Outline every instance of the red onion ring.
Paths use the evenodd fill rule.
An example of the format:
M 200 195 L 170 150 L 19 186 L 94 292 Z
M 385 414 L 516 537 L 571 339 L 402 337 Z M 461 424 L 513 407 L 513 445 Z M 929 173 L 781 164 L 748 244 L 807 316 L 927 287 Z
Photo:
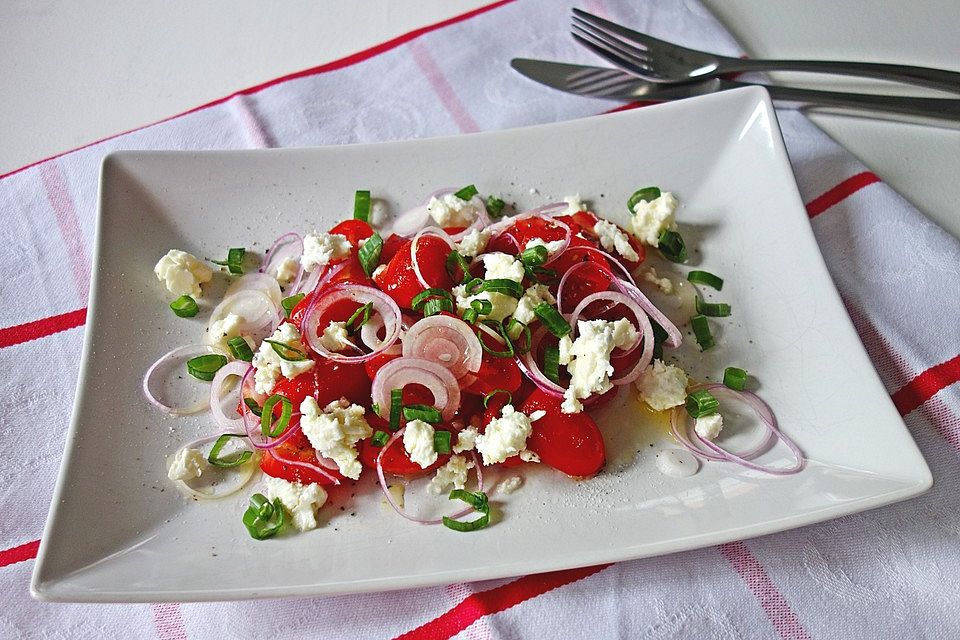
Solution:
M 426 227 L 417 232 L 410 245 L 411 263 L 415 274 L 420 284 L 426 289 L 430 288 L 433 286 L 425 280 L 420 269 L 416 249 L 420 240 L 423 235 L 432 235 L 438 237 L 447 243 L 451 251 L 455 249 L 455 245 L 451 237 L 441 229 L 434 227 Z
M 389 448 L 395 444 L 405 431 L 405 426 L 395 433 L 379 453 L 376 459 L 376 468 L 380 488 L 391 507 L 401 516 L 411 521 L 422 524 L 435 525 L 442 523 L 443 519 L 426 519 L 413 516 L 405 512 L 397 503 L 389 490 L 382 464 L 382 459 Z M 479 492 L 484 490 L 483 476 L 480 461 L 475 452 L 470 452 L 474 460 Z M 472 507 L 467 507 L 447 517 L 456 518 L 463 517 L 473 511 Z
M 756 412 L 767 431 L 766 435 L 759 444 L 747 451 L 738 455 L 724 449 L 715 443 L 702 437 L 694 431 L 694 435 L 699 443 L 712 451 L 708 452 L 697 446 L 687 437 L 690 427 L 687 413 L 684 406 L 675 407 L 671 415 L 671 430 L 675 438 L 692 453 L 708 460 L 717 461 L 730 461 L 749 469 L 777 475 L 787 475 L 799 472 L 805 467 L 806 460 L 798 446 L 790 438 L 780 431 L 775 417 L 769 406 L 759 397 L 748 391 L 736 391 L 718 383 L 697 385 L 690 391 L 707 390 L 713 393 L 727 394 L 745 403 Z M 751 460 L 768 449 L 769 441 L 774 438 L 779 439 L 789 448 L 796 458 L 796 462 L 791 467 L 779 468 L 755 463 Z
M 510 217 L 506 217 L 497 223 L 487 226 L 493 235 L 497 235 L 504 230 L 508 228 L 518 220 L 531 217 L 552 217 L 566 210 L 567 206 L 566 202 L 553 202 L 522 212 Z
M 279 305 L 283 297 L 281 289 L 276 279 L 265 273 L 254 272 L 242 275 L 231 283 L 226 290 L 223 297 L 225 299 L 234 295 L 242 291 L 259 291 L 267 295 L 274 305 Z
M 313 351 L 320 355 L 336 362 L 347 363 L 360 363 L 365 362 L 378 355 L 395 343 L 400 334 L 402 317 L 399 307 L 388 295 L 373 287 L 351 284 L 335 284 L 320 295 L 315 296 L 307 308 L 303 317 L 303 338 Z M 373 311 L 380 315 L 386 325 L 386 337 L 380 343 L 377 349 L 365 354 L 350 356 L 328 350 L 322 343 L 319 336 L 323 332 L 319 325 L 319 319 L 332 304 L 346 300 L 362 304 L 373 303 Z
M 213 349 L 206 345 L 189 344 L 174 349 L 162 356 L 147 369 L 142 382 L 142 390 L 147 400 L 154 406 L 164 413 L 177 416 L 192 415 L 204 410 L 209 406 L 209 401 L 201 400 L 194 404 L 186 407 L 179 407 L 167 405 L 160 401 L 150 389 L 150 382 L 158 368 L 169 361 L 184 356 L 194 357 L 192 356 L 215 353 Z
M 242 381 L 247 377 L 247 372 L 253 368 L 249 363 L 241 360 L 234 360 L 221 368 L 217 371 L 211 383 L 209 404 L 211 413 L 216 424 L 226 431 L 234 431 L 244 427 L 243 417 L 231 418 L 226 415 L 223 410 L 223 396 L 222 391 L 228 377 L 238 375 L 241 379 L 241 385 L 237 386 L 238 395 L 242 395 Z
M 460 405 L 460 388 L 457 380 L 447 368 L 431 361 L 413 357 L 402 357 L 391 360 L 379 369 L 373 381 L 371 391 L 372 401 L 385 408 L 390 407 L 392 389 L 401 389 L 410 384 L 420 384 L 430 390 L 434 399 L 434 405 L 440 410 L 444 420 L 452 419 Z
M 518 356 L 516 359 L 518 365 L 523 371 L 543 392 L 555 397 L 562 397 L 566 389 L 547 378 L 536 361 L 536 355 L 538 354 L 540 345 L 547 332 L 546 326 L 542 326 L 532 334 L 530 348 L 522 358 Z
M 643 324 L 650 324 L 644 309 L 631 297 L 623 293 L 612 291 L 603 291 L 590 294 L 583 298 L 571 314 L 568 320 L 572 330 L 570 334 L 576 334 L 578 317 L 590 304 L 599 300 L 610 300 L 614 306 L 623 305 L 629 308 L 634 314 L 639 325 L 638 337 L 629 347 L 623 348 L 619 355 L 627 355 L 640 345 L 646 333 Z M 647 344 L 652 342 L 652 327 L 650 333 L 651 338 Z M 652 343 L 649 348 L 652 352 Z
M 521 246 L 519 242 L 513 234 L 512 226 L 523 220 L 536 217 L 543 218 L 549 218 L 549 223 L 558 226 L 564 231 L 563 246 L 549 255 L 543 266 L 546 266 L 555 261 L 569 246 L 573 234 L 571 228 L 567 224 L 560 220 L 550 217 L 540 211 L 558 205 L 554 203 L 513 217 L 509 219 L 511 224 L 506 227 L 502 227 L 499 232 L 491 238 L 490 243 L 501 237 L 509 239 L 517 248 L 520 253 L 526 248 Z
M 272 449 L 281 444 L 300 431 L 299 423 L 293 427 L 289 427 L 276 438 L 270 438 L 264 435 L 262 431 L 260 419 L 252 413 L 244 401 L 240 403 L 241 418 L 244 429 L 251 444 L 258 449 Z M 249 381 L 255 369 L 251 366 L 243 376 L 240 386 L 241 390 L 248 388 Z M 290 419 L 301 414 L 296 412 L 298 408 L 294 408 Z
M 300 259 L 303 253 L 303 239 L 300 234 L 293 232 L 288 232 L 278 237 L 267 252 L 267 258 L 258 271 L 269 275 L 269 268 L 277 258 L 279 247 L 291 244 L 296 249 L 295 253 L 298 263 L 298 269 L 296 274 L 290 285 L 290 290 L 294 291 L 298 288 L 304 272 Z
M 245 487 L 259 468 L 256 462 L 256 455 L 252 459 L 238 467 L 223 469 L 211 466 L 210 471 L 219 472 L 233 476 L 240 472 L 235 485 L 227 489 L 222 493 L 215 493 L 197 490 L 182 480 L 176 481 L 178 488 L 190 497 L 205 500 L 218 500 L 233 495 Z M 181 446 L 174 455 L 182 450 L 192 448 L 200 448 L 220 438 L 222 434 L 216 434 L 199 438 Z M 221 483 L 213 483 L 219 488 Z
M 238 327 L 238 331 L 259 341 L 270 334 L 281 319 L 281 312 L 278 303 L 274 303 L 269 294 L 259 289 L 242 289 L 224 298 L 213 311 L 208 322 L 208 327 L 217 321 L 221 320 L 231 313 L 236 313 L 241 319 L 241 323 Z M 264 274 L 248 274 L 267 278 Z M 273 279 L 273 283 L 279 292 L 279 287 Z M 249 317 L 258 311 L 260 315 Z
M 331 470 L 319 465 L 291 458 L 284 456 L 282 452 L 274 449 L 271 453 L 272 456 L 285 464 L 300 467 L 317 473 L 331 481 L 335 485 L 340 485 L 341 483 L 337 477 L 327 472 Z M 321 456 L 317 456 L 318 461 L 321 460 Z M 332 469 L 337 467 L 330 467 Z
M 461 378 L 466 374 L 478 371 L 482 362 L 483 351 L 480 341 L 469 325 L 457 318 L 441 315 L 435 315 L 419 320 L 402 336 L 402 355 L 406 357 L 421 358 L 434 362 L 448 369 L 455 378 Z

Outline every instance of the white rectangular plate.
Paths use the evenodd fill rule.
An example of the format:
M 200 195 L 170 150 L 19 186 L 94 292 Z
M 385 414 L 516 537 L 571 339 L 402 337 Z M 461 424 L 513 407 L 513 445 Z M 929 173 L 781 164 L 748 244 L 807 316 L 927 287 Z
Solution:
M 793 528 L 909 498 L 931 487 L 931 474 L 874 372 L 827 273 L 794 182 L 772 106 L 764 90 L 746 89 L 623 113 L 516 130 L 375 145 L 237 152 L 122 152 L 104 159 L 94 278 L 77 399 L 58 485 L 33 576 L 34 596 L 60 601 L 189 601 L 358 592 L 497 578 L 664 554 Z M 250 539 L 239 520 L 252 489 L 215 504 L 188 502 L 165 479 L 164 457 L 198 434 L 214 431 L 208 420 L 161 417 L 141 396 L 140 380 L 149 363 L 174 346 L 200 340 L 209 308 L 192 321 L 173 316 L 152 266 L 171 247 L 215 258 L 232 246 L 263 248 L 283 230 L 325 229 L 351 213 L 353 190 L 364 187 L 387 199 L 394 212 L 410 208 L 436 187 L 469 183 L 529 207 L 578 191 L 603 214 L 626 223 L 626 198 L 638 187 L 656 183 L 678 194 L 683 205 L 678 216 L 695 264 L 727 279 L 719 299 L 732 303 L 733 317 L 715 322 L 719 346 L 703 355 L 688 344 L 677 358 L 697 379 L 716 378 L 728 364 L 747 368 L 761 383 L 759 391 L 811 461 L 803 472 L 782 479 L 712 462 L 688 479 L 667 478 L 656 471 L 653 454 L 669 442 L 664 427 L 641 412 L 635 390 L 624 391 L 598 418 L 608 443 L 608 468 L 595 479 L 578 483 L 548 469 L 531 470 L 522 489 L 509 496 L 492 495 L 501 516 L 494 526 L 468 535 L 410 523 L 385 510 L 368 471 L 358 486 L 332 492 L 318 531 L 260 542 Z M 786 459 L 778 448 L 763 460 Z

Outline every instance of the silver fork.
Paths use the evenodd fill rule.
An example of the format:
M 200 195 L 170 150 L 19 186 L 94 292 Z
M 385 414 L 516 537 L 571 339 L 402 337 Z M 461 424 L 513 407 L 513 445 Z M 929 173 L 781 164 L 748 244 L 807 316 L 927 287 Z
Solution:
M 713 54 L 676 45 L 627 28 L 574 7 L 572 19 L 572 36 L 598 53 L 602 51 L 615 55 L 619 62 L 610 56 L 606 58 L 629 73 L 649 82 L 666 84 L 706 79 L 734 72 L 780 70 L 825 73 L 868 77 L 913 84 L 960 94 L 960 73 L 946 70 L 893 64 L 852 62 L 788 60 L 741 59 Z

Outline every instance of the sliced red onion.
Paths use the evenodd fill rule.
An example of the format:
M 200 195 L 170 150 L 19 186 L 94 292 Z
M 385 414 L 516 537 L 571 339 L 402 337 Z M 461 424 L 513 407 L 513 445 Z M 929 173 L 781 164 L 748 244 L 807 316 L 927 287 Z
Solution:
M 395 343 L 400 334 L 401 326 L 401 312 L 394 300 L 377 288 L 344 283 L 331 286 L 320 295 L 315 296 L 306 310 L 302 320 L 303 338 L 313 351 L 320 355 L 336 362 L 349 363 L 360 363 L 365 362 L 378 355 Z M 362 305 L 372 303 L 372 311 L 381 317 L 385 325 L 386 335 L 375 350 L 365 354 L 350 356 L 328 350 L 322 343 L 319 336 L 323 333 L 324 327 L 319 327 L 319 320 L 330 306 L 345 300 Z
M 539 352 L 539 347 L 547 332 L 546 326 L 542 326 L 532 334 L 530 348 L 524 356 L 515 358 L 518 364 L 524 372 L 543 392 L 556 397 L 562 397 L 565 391 L 565 388 L 555 383 L 545 376 L 537 362 L 536 357 Z
M 244 427 L 243 417 L 231 418 L 226 415 L 223 410 L 224 396 L 223 389 L 228 378 L 232 376 L 238 376 L 243 381 L 252 367 L 249 363 L 241 360 L 235 360 L 220 368 L 215 375 L 211 383 L 209 404 L 212 416 L 217 424 L 225 431 L 235 431 Z M 238 404 L 242 395 L 242 384 L 237 386 L 237 394 L 238 398 L 234 405 Z
M 595 302 L 602 300 L 609 300 L 613 306 L 620 305 L 626 306 L 634 315 L 639 326 L 638 337 L 632 344 L 621 351 L 620 355 L 629 355 L 641 342 L 646 333 L 644 329 L 644 323 L 650 324 L 644 309 L 632 298 L 626 294 L 614 291 L 603 291 L 591 294 L 583 298 L 571 314 L 568 321 L 575 335 L 579 317 L 586 307 Z M 651 339 L 647 342 L 652 353 L 652 328 L 650 328 Z
M 251 460 L 237 467 L 225 468 L 220 468 L 210 465 L 200 478 L 190 480 L 195 482 L 215 474 L 218 479 L 208 482 L 212 490 L 207 491 L 191 486 L 187 481 L 179 480 L 175 482 L 179 489 L 189 496 L 201 500 L 218 500 L 233 495 L 242 489 L 248 484 L 250 479 L 259 469 L 255 455 Z M 217 434 L 199 438 L 180 447 L 174 456 L 182 450 L 191 448 L 202 449 L 207 445 L 216 441 L 223 434 Z M 234 481 L 228 485 L 218 478 L 228 478 Z
M 402 337 L 402 355 L 406 357 L 420 358 L 434 362 L 448 369 L 455 378 L 460 378 L 469 373 L 478 371 L 482 362 L 483 350 L 479 339 L 468 324 L 457 318 L 441 315 L 435 315 L 419 320 Z
M 258 449 L 273 449 L 287 440 L 300 430 L 299 423 L 292 427 L 288 427 L 282 434 L 275 438 L 270 438 L 263 434 L 260 419 L 247 407 L 246 402 L 240 403 L 241 419 L 244 430 L 251 444 Z M 242 378 L 240 386 L 241 392 L 248 388 L 249 380 L 253 376 L 255 369 L 251 366 Z M 299 416 L 298 407 L 294 407 L 291 416 L 291 422 L 295 416 Z
M 208 322 L 208 327 L 212 326 L 214 322 L 221 320 L 231 313 L 235 314 L 241 318 L 241 322 L 238 328 L 239 333 L 249 336 L 259 341 L 271 334 L 275 326 L 279 323 L 282 316 L 280 309 L 279 302 L 275 303 L 269 294 L 259 289 L 252 288 L 240 290 L 224 298 L 220 304 L 214 309 Z M 259 276 L 265 279 L 270 278 L 264 274 L 248 274 Z M 272 284 L 280 291 L 275 279 Z
M 415 207 L 400 215 L 394 222 L 391 228 L 393 233 L 401 236 L 408 237 L 414 234 L 425 226 L 430 217 L 427 205 L 423 204 Z
M 449 369 L 434 362 L 419 358 L 401 357 L 390 361 L 379 369 L 373 381 L 371 391 L 372 401 L 382 407 L 390 407 L 392 389 L 402 389 L 410 384 L 420 384 L 430 390 L 434 399 L 434 406 L 440 410 L 444 420 L 451 420 L 460 405 L 460 388 L 458 382 Z
M 376 458 L 376 467 L 380 488 L 391 507 L 401 516 L 411 521 L 422 524 L 435 525 L 442 523 L 443 519 L 426 519 L 413 516 L 405 512 L 397 503 L 389 490 L 382 464 L 382 459 L 388 449 L 400 439 L 405 431 L 405 427 L 395 433 L 383 448 Z M 475 452 L 471 452 L 475 465 L 479 492 L 484 490 L 483 476 L 480 461 Z M 447 517 L 456 518 L 463 517 L 473 511 L 472 507 L 467 507 Z
M 687 437 L 690 427 L 687 413 L 683 406 L 676 407 L 671 414 L 671 431 L 678 441 L 694 454 L 713 461 L 730 461 L 749 469 L 777 475 L 787 475 L 799 472 L 805 467 L 806 460 L 798 446 L 787 436 L 779 430 L 775 416 L 769 406 L 759 397 L 748 391 L 737 391 L 718 383 L 695 386 L 691 391 L 707 390 L 716 395 L 726 394 L 743 402 L 756 412 L 767 431 L 766 436 L 756 446 L 741 454 L 735 454 L 724 449 L 715 443 L 700 436 L 694 429 L 693 433 L 698 443 L 711 450 L 707 451 L 696 445 Z M 774 438 L 781 440 L 791 451 L 797 460 L 793 465 L 783 468 L 755 463 L 751 460 L 767 450 L 769 442 Z
M 410 245 L 411 263 L 415 274 L 420 284 L 426 289 L 430 288 L 434 286 L 425 280 L 420 269 L 416 249 L 420 240 L 423 235 L 432 235 L 440 238 L 447 243 L 451 251 L 455 249 L 454 242 L 448 234 L 441 229 L 434 227 L 426 227 L 417 232 Z
M 360 335 L 361 339 L 366 346 L 373 350 L 379 349 L 382 345 L 383 341 L 379 336 L 380 331 L 386 326 L 383 320 L 379 315 L 371 318 L 360 328 Z
M 190 405 L 184 406 L 169 405 L 158 399 L 151 389 L 151 382 L 156 372 L 164 365 L 182 360 L 179 366 L 182 368 L 187 360 L 195 356 L 213 353 L 213 349 L 206 345 L 191 344 L 176 348 L 162 356 L 147 369 L 142 382 L 142 388 L 144 395 L 149 402 L 164 413 L 179 416 L 195 414 L 207 408 L 210 404 L 206 399 L 202 399 Z
M 224 300 L 242 291 L 259 291 L 263 293 L 270 299 L 273 304 L 279 306 L 283 297 L 281 289 L 276 279 L 272 276 L 265 273 L 254 272 L 245 274 L 234 280 L 226 290 L 223 297 Z
M 306 469 L 315 472 L 331 481 L 335 485 L 341 485 L 340 479 L 329 473 L 329 470 L 337 468 L 335 464 L 333 467 L 327 468 L 319 465 L 285 456 L 281 450 L 273 449 L 269 454 L 286 465 L 290 465 Z M 324 458 L 317 455 L 318 461 Z
M 259 272 L 270 275 L 270 268 L 275 262 L 281 259 L 277 256 L 296 258 L 298 262 L 298 269 L 294 279 L 289 283 L 290 291 L 295 291 L 298 287 L 303 276 L 304 272 L 300 259 L 303 253 L 303 239 L 300 234 L 293 232 L 288 232 L 277 238 L 277 239 L 267 252 L 267 258 L 261 266 Z

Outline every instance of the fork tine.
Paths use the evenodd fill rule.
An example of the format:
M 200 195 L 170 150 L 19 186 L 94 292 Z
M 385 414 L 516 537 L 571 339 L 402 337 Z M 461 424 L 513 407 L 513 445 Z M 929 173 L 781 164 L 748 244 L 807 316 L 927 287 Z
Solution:
M 631 42 L 645 47 L 649 49 L 660 48 L 667 49 L 676 48 L 679 46 L 627 28 L 620 25 L 579 9 L 573 7 L 572 11 L 575 17 L 588 24 L 594 27 L 605 31 L 614 33 Z
M 605 32 L 585 23 L 579 24 L 575 18 L 571 28 L 582 34 L 585 33 L 606 44 L 640 66 L 648 68 L 652 68 L 651 57 L 648 51 L 637 47 L 621 39 L 615 35 Z
M 619 67 L 632 73 L 648 77 L 658 75 L 647 58 L 638 56 L 618 42 L 594 34 L 584 30 L 573 24 L 572 35 L 592 43 L 612 56 L 616 57 L 619 61 L 614 63 Z M 607 60 L 614 60 L 608 56 Z
M 588 34 L 581 35 L 575 32 L 571 35 L 576 41 L 615 66 L 631 74 L 646 74 L 648 70 L 642 69 L 631 63 L 618 53 L 610 50 L 604 43 L 596 41 Z

